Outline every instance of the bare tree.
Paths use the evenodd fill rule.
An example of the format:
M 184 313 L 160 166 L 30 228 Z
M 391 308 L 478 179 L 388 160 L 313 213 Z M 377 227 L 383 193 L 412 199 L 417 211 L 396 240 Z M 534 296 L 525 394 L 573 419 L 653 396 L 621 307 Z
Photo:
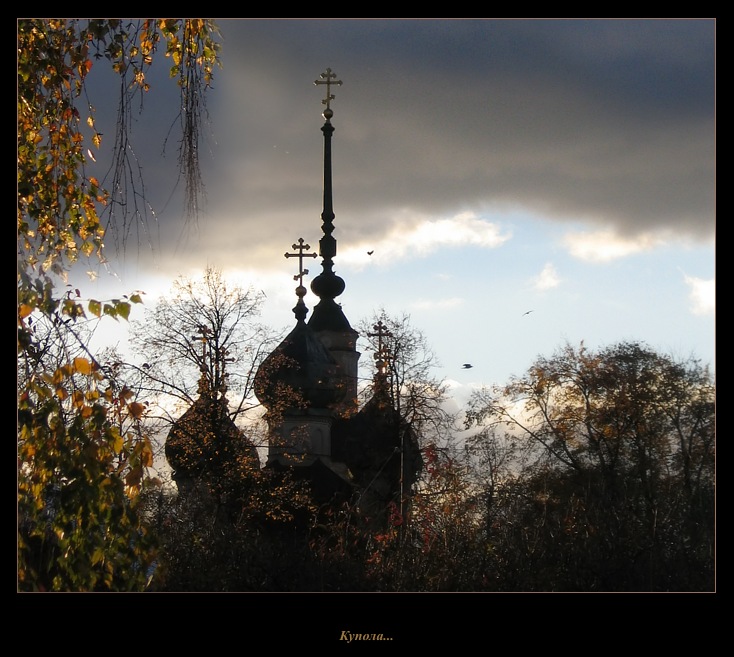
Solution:
M 411 325 L 410 316 L 406 314 L 392 318 L 382 309 L 369 319 L 361 320 L 358 330 L 375 356 L 368 370 L 371 374 L 370 381 L 363 387 L 362 395 L 371 395 L 375 374 L 380 368 L 387 375 L 392 403 L 404 421 L 410 424 L 423 443 L 446 445 L 455 433 L 457 416 L 448 410 L 448 388 L 446 382 L 436 378 L 432 371 L 440 365 L 423 332 Z
M 163 417 L 173 420 L 172 414 L 194 402 L 203 376 L 209 390 L 228 395 L 231 420 L 237 420 L 260 405 L 253 393 L 253 379 L 258 365 L 274 344 L 277 337 L 265 326 L 258 321 L 264 293 L 236 285 L 229 285 L 218 270 L 208 267 L 200 280 L 183 277 L 174 282 L 170 297 L 163 298 L 147 313 L 144 321 L 131 321 L 131 344 L 135 352 L 136 362 L 127 366 L 129 378 L 136 377 L 141 393 L 156 398 Z

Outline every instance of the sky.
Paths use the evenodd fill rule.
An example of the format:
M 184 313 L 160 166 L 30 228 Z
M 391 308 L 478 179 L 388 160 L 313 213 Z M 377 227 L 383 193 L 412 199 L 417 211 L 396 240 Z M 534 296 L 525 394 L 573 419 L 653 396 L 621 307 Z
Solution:
M 207 202 L 197 222 L 183 222 L 175 196 L 175 144 L 165 141 L 176 112 L 175 93 L 163 76 L 153 77 L 142 115 L 133 117 L 131 146 L 140 158 L 155 219 L 148 234 L 130 233 L 141 245 L 118 256 L 107 251 L 112 273 L 80 284 L 100 297 L 143 290 L 147 307 L 180 276 L 200 277 L 207 266 L 220 269 L 228 280 L 266 292 L 262 321 L 279 330 L 293 327 L 297 262 L 283 256 L 300 237 L 318 249 L 323 195 L 323 87 L 313 83 L 329 67 L 343 84 L 331 87 L 334 134 L 332 141 L 335 271 L 347 284 L 338 300 L 353 327 L 383 309 L 390 316 L 410 315 L 411 325 L 422 332 L 437 357 L 436 378 L 447 380 L 457 400 L 465 400 L 473 389 L 524 374 L 538 356 L 548 357 L 567 343 L 597 349 L 633 339 L 677 358 L 695 357 L 715 368 L 715 19 L 544 19 L 220 19 L 223 69 L 215 71 L 214 87 L 207 95 L 208 125 L 200 158 Z M 95 158 L 102 174 L 113 144 L 109 137 Z M 319 258 L 307 261 L 311 279 L 321 271 Z M 310 290 L 304 300 L 310 310 L 318 300 Z M 99 121 L 105 98 L 96 101 Z M 117 342 L 117 328 L 104 335 Z

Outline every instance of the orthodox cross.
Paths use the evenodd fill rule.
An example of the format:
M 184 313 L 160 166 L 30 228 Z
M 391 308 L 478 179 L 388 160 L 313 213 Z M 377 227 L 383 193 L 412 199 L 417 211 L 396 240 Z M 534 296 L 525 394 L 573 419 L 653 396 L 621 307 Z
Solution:
M 332 84 L 340 86 L 344 83 L 340 80 L 332 80 L 336 78 L 336 74 L 332 72 L 330 68 L 327 68 L 325 73 L 320 74 L 320 79 L 314 81 L 314 85 L 326 85 L 326 98 L 322 100 L 322 104 L 326 105 L 326 109 L 330 111 L 330 101 L 336 97 L 331 92 L 330 88 Z
M 201 370 L 204 371 L 206 366 L 207 344 L 209 340 L 209 336 L 213 331 L 207 327 L 203 325 L 199 325 L 196 332 L 200 333 L 200 336 L 191 336 L 192 341 L 201 341 L 202 345 L 201 364 Z
M 378 337 L 378 346 L 374 357 L 380 372 L 384 372 L 385 360 L 389 355 L 387 346 L 383 342 L 383 338 L 390 337 L 392 334 L 383 323 L 381 320 L 372 327 L 376 332 L 367 334 L 367 337 Z
M 226 363 L 235 361 L 233 357 L 228 357 L 229 351 L 223 346 L 215 350 L 215 359 L 214 363 L 215 369 L 214 374 L 215 388 L 219 390 L 224 395 L 227 391 L 227 380 L 229 375 L 226 372 Z
M 206 393 L 210 390 L 210 386 L 207 371 L 207 356 L 209 336 L 212 332 L 209 328 L 203 325 L 198 325 L 197 332 L 201 335 L 197 336 L 195 335 L 191 336 L 191 341 L 201 341 L 202 345 L 201 360 L 199 364 L 201 374 L 198 385 L 198 392 L 200 395 Z
M 317 253 L 303 253 L 311 248 L 309 244 L 304 244 L 304 238 L 299 238 L 298 243 L 291 245 L 293 249 L 299 251 L 296 253 L 286 253 L 284 254 L 286 258 L 297 257 L 299 258 L 299 272 L 294 276 L 294 280 L 299 281 L 299 287 L 303 287 L 303 276 L 309 274 L 308 269 L 303 269 L 303 258 L 308 257 L 317 258 Z

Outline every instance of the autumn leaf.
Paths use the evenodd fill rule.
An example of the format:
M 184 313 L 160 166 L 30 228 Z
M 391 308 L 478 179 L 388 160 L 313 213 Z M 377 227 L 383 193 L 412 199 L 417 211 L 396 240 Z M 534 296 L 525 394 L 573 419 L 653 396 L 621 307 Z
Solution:
M 111 433 L 113 434 L 112 447 L 115 453 L 120 453 L 122 450 L 124 445 L 124 441 L 122 437 L 117 429 L 113 427 Z
M 90 361 L 84 358 L 78 357 L 74 359 L 74 368 L 76 372 L 84 375 L 88 375 L 92 373 L 92 365 Z
M 138 402 L 131 402 L 128 406 L 131 415 L 136 419 L 140 419 L 144 413 L 145 409 L 144 405 Z
M 126 320 L 129 318 L 130 311 L 131 307 L 129 303 L 124 302 L 120 302 L 117 306 L 117 313 Z

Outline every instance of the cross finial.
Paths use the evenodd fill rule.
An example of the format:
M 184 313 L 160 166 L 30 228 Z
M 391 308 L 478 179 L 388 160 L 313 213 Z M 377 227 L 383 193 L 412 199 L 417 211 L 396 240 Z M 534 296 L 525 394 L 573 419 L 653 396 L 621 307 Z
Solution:
M 322 100 L 322 104 L 326 105 L 325 115 L 328 120 L 332 112 L 330 109 L 330 101 L 336 97 L 331 92 L 331 84 L 340 86 L 343 84 L 341 80 L 335 80 L 332 78 L 336 78 L 336 74 L 328 67 L 325 72 L 320 74 L 320 78 L 314 81 L 314 85 L 326 85 L 326 97 Z M 326 116 L 327 111 L 330 115 Z
M 303 287 L 303 276 L 309 274 L 308 269 L 303 269 L 303 258 L 308 257 L 317 258 L 317 253 L 303 253 L 311 248 L 309 244 L 304 244 L 304 238 L 299 238 L 298 243 L 291 245 L 293 249 L 299 251 L 296 253 L 286 253 L 284 254 L 286 258 L 297 257 L 299 258 L 298 273 L 294 276 L 294 280 L 299 281 L 299 287 Z
M 207 345 L 209 339 L 209 335 L 213 332 L 209 328 L 203 325 L 199 325 L 196 330 L 201 336 L 191 336 L 191 341 L 200 341 L 202 344 L 202 349 L 200 369 L 203 373 L 206 369 Z
M 392 336 L 392 334 L 383 322 L 381 320 L 372 327 L 376 332 L 367 334 L 367 337 L 378 337 L 378 346 L 374 356 L 379 373 L 384 373 L 386 368 L 386 361 L 389 357 L 389 351 L 387 346 L 383 341 L 384 338 Z

